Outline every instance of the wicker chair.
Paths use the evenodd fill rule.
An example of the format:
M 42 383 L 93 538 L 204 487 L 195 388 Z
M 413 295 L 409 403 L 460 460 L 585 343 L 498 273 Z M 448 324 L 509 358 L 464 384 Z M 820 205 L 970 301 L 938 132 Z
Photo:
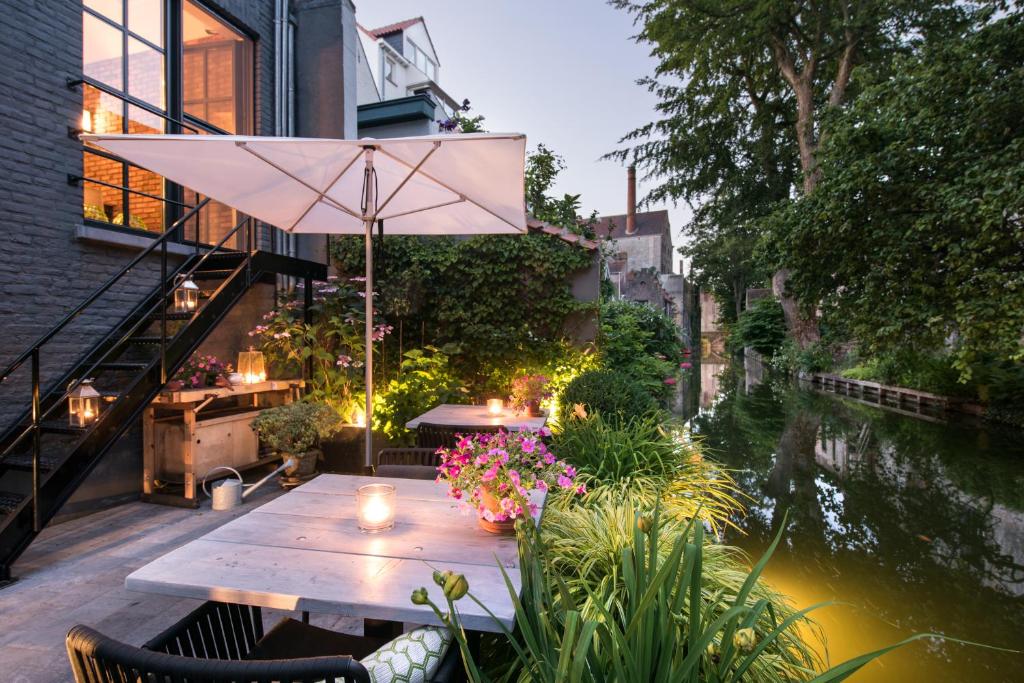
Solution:
M 430 448 L 434 449 L 454 447 L 458 440 L 457 435 L 469 435 L 479 433 L 495 433 L 508 430 L 502 426 L 484 426 L 446 425 L 427 423 L 420 423 L 417 428 L 417 446 L 421 448 Z
M 72 628 L 67 637 L 67 650 L 76 683 L 122 683 L 126 681 L 187 681 L 191 683 L 243 683 L 281 681 L 292 683 L 313 683 L 318 681 L 343 679 L 347 683 L 371 683 L 370 675 L 360 663 L 347 656 L 322 657 L 268 661 L 230 659 L 226 660 L 199 658 L 170 654 L 134 647 L 109 638 L 85 626 L 78 625 Z M 215 639 L 215 649 L 224 647 L 228 651 L 237 650 L 228 640 Z
M 429 448 L 387 448 L 378 452 L 374 460 L 374 472 L 377 477 L 388 477 L 433 480 L 437 475 L 437 466 L 441 463 L 435 449 Z
M 67 648 L 77 683 L 121 683 L 126 680 L 186 680 L 190 683 L 216 682 L 285 681 L 302 683 L 342 678 L 347 683 L 370 683 L 369 672 L 352 657 L 362 658 L 387 642 L 390 638 L 359 637 L 335 632 L 286 618 L 264 635 L 261 608 L 209 601 L 200 606 L 177 623 L 138 648 L 110 639 L 85 626 L 75 626 L 68 635 Z M 430 683 L 443 683 L 460 679 L 463 674 L 458 647 L 450 647 Z

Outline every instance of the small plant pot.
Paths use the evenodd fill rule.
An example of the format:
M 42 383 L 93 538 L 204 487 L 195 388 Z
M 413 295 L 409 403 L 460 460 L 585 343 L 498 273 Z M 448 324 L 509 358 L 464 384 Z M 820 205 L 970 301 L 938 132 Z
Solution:
M 297 462 L 294 466 L 285 470 L 279 480 L 283 488 L 292 488 L 301 484 L 313 478 L 317 472 L 317 464 L 322 452 L 318 450 L 311 450 L 304 453 L 296 454 L 288 454 L 282 453 L 282 460 L 292 458 Z
M 515 533 L 515 520 L 495 521 L 490 521 L 481 516 L 478 519 L 478 523 L 481 528 L 490 533 L 510 535 Z M 481 499 L 483 504 L 486 509 L 495 514 L 500 511 L 500 501 L 488 490 L 484 488 Z
M 181 391 L 184 387 L 184 381 L 175 379 L 167 382 L 164 387 L 164 391 L 174 392 Z
M 525 409 L 525 415 L 529 417 L 540 417 L 542 413 L 539 400 L 527 402 Z

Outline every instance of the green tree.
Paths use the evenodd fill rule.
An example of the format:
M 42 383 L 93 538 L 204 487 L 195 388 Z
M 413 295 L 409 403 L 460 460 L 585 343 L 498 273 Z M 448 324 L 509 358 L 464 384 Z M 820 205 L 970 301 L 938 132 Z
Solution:
M 659 120 L 630 132 L 623 141 L 635 145 L 612 156 L 631 158 L 651 174 L 665 180 L 647 199 L 682 199 L 693 204 L 715 203 L 711 232 L 730 234 L 742 225 L 753 230 L 772 203 L 788 198 L 795 190 L 810 195 L 821 177 L 816 153 L 826 131 L 827 112 L 842 107 L 855 96 L 859 85 L 851 78 L 857 64 L 884 70 L 893 54 L 912 49 L 914 41 L 935 31 L 956 32 L 969 17 L 976 5 L 954 0 L 655 0 L 638 3 L 627 0 L 612 0 L 612 4 L 632 12 L 642 28 L 636 39 L 650 44 L 659 64 L 653 77 L 640 81 L 658 96 Z M 815 319 L 807 313 L 818 302 L 805 299 L 802 309 L 787 289 L 788 271 L 784 264 L 772 276 L 773 287 L 783 306 L 790 332 L 802 346 L 819 337 Z M 723 261 L 736 271 L 749 255 L 725 253 Z
M 1021 222 L 1024 189 L 1024 22 L 1019 10 L 959 41 L 931 41 L 921 54 L 899 60 L 894 74 L 888 79 L 863 75 L 864 89 L 854 104 L 828 121 L 830 135 L 817 153 L 822 177 L 815 191 L 777 215 L 770 241 L 792 270 L 790 285 L 803 300 L 820 301 L 827 314 L 843 319 L 856 338 L 872 351 L 895 352 L 902 348 L 937 349 L 952 345 L 955 366 L 967 380 L 976 361 L 987 358 L 1012 362 L 1024 358 L 1021 336 L 1024 325 L 1024 227 Z M 828 258 L 820 249 L 823 244 L 838 258 Z
M 565 168 L 564 159 L 541 142 L 527 157 L 525 171 L 525 188 L 527 209 L 534 218 L 569 229 L 589 238 L 594 237 L 593 226 L 597 218 L 596 211 L 584 220 L 579 214 L 581 206 L 580 195 L 566 193 L 561 197 L 554 197 L 549 194 L 558 176 Z

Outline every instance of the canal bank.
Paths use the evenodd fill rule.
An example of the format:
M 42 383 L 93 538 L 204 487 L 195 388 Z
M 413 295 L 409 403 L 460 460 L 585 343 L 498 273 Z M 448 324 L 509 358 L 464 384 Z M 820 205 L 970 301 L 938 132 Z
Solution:
M 1013 429 L 956 422 L 934 423 L 799 387 L 786 378 L 772 377 L 753 364 L 702 363 L 687 384 L 677 405 L 713 455 L 735 470 L 736 479 L 752 499 L 746 516 L 736 521 L 743 533 L 730 533 L 725 540 L 758 557 L 787 520 L 784 538 L 765 576 L 803 607 L 826 599 L 846 603 L 820 610 L 816 617 L 827 639 L 833 663 L 917 632 L 932 632 L 1024 650 L 1024 433 Z M 853 681 L 1018 681 L 1024 679 L 1024 657 L 937 641 L 914 644 L 869 665 Z

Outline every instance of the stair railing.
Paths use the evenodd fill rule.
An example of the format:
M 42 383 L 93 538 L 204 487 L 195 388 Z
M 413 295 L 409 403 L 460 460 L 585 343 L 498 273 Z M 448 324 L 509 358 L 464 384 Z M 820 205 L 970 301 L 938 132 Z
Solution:
M 40 440 L 42 423 L 51 412 L 66 401 L 71 391 L 101 363 L 103 359 L 96 359 L 85 373 L 70 384 L 61 397 L 54 401 L 45 414 L 41 409 L 40 360 L 42 347 L 52 339 L 144 260 L 159 248 L 161 280 L 161 351 L 161 379 L 166 381 L 166 311 L 168 299 L 178 286 L 177 282 L 169 291 L 167 285 L 168 240 L 205 206 L 212 200 L 208 196 L 191 208 L 120 270 L 101 285 L 46 332 L 36 339 L 30 347 L 11 362 L 0 375 L 0 385 L 29 360 L 31 364 L 31 420 L 29 425 L 15 436 L 0 458 L 7 456 L 28 435 L 32 434 L 32 467 L 33 521 L 34 531 L 40 532 L 42 524 L 39 502 L 39 491 L 41 484 L 40 461 L 41 451 Z M 246 217 L 199 260 L 204 262 L 213 251 L 222 247 L 227 238 L 251 220 Z M 197 254 L 199 247 L 199 237 L 197 228 L 196 239 Z M 251 251 L 247 250 L 246 259 L 251 259 Z M 194 266 L 188 273 L 196 272 Z

